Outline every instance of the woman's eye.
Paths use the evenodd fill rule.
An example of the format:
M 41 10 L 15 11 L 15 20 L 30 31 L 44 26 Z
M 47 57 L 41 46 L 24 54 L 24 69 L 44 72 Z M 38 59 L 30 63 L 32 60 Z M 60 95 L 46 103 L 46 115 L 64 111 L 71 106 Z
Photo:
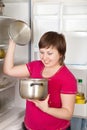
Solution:
M 53 53 L 48 52 L 48 55 L 52 55 Z
M 47 52 L 46 54 L 48 55 L 52 55 L 53 53 L 51 52 Z M 45 53 L 46 52 L 40 52 L 41 55 L 44 55 Z
M 40 52 L 40 54 L 44 54 L 44 52 Z

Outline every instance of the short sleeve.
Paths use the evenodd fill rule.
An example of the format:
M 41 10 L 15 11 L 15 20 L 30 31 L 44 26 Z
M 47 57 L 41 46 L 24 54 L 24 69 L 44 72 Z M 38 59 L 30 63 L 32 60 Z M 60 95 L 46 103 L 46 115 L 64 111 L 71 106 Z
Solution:
M 77 81 L 74 75 L 67 69 L 66 69 L 62 77 L 61 84 L 61 93 L 63 93 L 70 94 L 68 93 L 72 94 L 76 94 L 77 92 Z
M 41 74 L 43 66 L 42 62 L 38 60 L 39 61 L 33 61 L 26 64 L 27 67 L 29 72 L 30 72 L 30 77 L 33 78 L 41 78 L 42 75 Z
M 77 92 L 77 81 L 75 79 L 71 79 L 67 81 L 65 81 L 62 83 L 61 92 L 61 93 L 65 93 L 70 94 L 68 93 L 72 94 L 76 94 Z

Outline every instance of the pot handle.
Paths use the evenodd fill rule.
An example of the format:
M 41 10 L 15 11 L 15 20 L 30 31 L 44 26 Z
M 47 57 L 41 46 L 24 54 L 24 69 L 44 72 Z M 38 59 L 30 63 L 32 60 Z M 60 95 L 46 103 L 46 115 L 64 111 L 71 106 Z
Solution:
M 43 83 L 34 83 L 30 84 L 30 86 L 38 85 L 43 86 Z

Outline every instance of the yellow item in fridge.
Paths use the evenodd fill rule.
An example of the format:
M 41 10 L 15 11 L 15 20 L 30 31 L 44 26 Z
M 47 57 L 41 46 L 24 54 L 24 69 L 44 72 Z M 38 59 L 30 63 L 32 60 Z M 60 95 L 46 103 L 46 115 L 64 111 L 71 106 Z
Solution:
M 77 99 L 75 103 L 78 104 L 85 104 L 86 102 L 86 100 L 84 99 Z
M 77 93 L 76 96 L 76 100 L 83 99 L 85 99 L 84 93 Z
M 5 57 L 5 50 L 4 49 L 0 49 L 0 57 L 1 59 Z

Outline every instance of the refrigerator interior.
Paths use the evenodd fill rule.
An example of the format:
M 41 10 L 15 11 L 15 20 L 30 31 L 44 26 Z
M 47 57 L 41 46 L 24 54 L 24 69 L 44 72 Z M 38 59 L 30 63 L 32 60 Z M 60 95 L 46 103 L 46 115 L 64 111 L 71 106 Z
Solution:
M 78 79 L 82 79 L 83 82 L 82 82 L 84 89 L 83 87 L 84 93 L 84 94 L 86 102 L 85 104 L 75 104 L 74 114 L 73 115 L 74 117 L 83 118 L 87 118 L 87 69 L 80 69 L 82 68 L 79 69 L 75 67 L 77 66 L 73 67 L 67 66 L 74 75 L 76 77 L 77 81 Z M 77 90 L 78 88 L 78 82 L 77 84 Z
M 0 79 L 1 83 L 4 79 L 8 80 L 9 84 L 6 84 L 4 88 L 0 88 L 0 130 L 13 130 L 22 129 L 22 123 L 24 119 L 24 115 L 25 109 L 26 101 L 20 97 L 19 92 L 19 79 L 17 78 L 10 77 L 6 75 L 3 74 L 3 61 L 4 60 L 0 61 Z M 28 0 L 24 1 L 23 0 L 21 1 L 6 1 L 4 2 L 5 6 L 3 14 L 3 16 L 8 17 L 15 19 L 21 20 L 25 21 L 30 27 L 30 5 Z M 30 57 L 29 54 L 29 44 L 28 44 L 24 46 L 22 46 L 16 45 L 16 48 L 14 60 L 15 64 L 27 63 L 28 62 Z M 5 46 L 8 48 L 8 40 Z M 13 81 L 14 79 L 14 83 Z
M 76 1 L 61 1 L 61 0 L 58 2 L 59 1 L 55 1 L 47 0 L 49 1 L 41 0 L 43 1 L 37 0 L 34 1 L 32 1 L 33 6 L 32 11 L 32 18 L 33 24 L 32 22 L 33 33 L 32 48 L 32 52 L 31 56 L 32 60 L 34 60 L 39 59 L 38 42 L 42 34 L 47 31 L 56 31 L 65 35 L 66 41 L 66 46 L 67 48 L 65 58 L 65 63 L 70 69 L 73 73 L 77 79 L 82 77 L 85 88 L 85 95 L 87 99 L 87 53 L 86 55 L 87 48 L 87 42 L 86 44 L 87 38 L 87 2 L 85 1 L 80 1 L 82 2 Z M 75 104 L 75 107 L 74 116 L 82 117 L 87 118 L 87 104 Z
M 23 20 L 24 21 L 30 26 L 30 20 L 29 16 L 30 18 L 29 14 L 30 15 L 29 11 L 30 13 L 30 8 L 29 1 L 15 2 L 17 1 L 13 2 L 4 3 L 5 5 L 5 7 L 3 13 L 4 16 L 8 16 L 15 19 L 19 20 Z M 20 46 L 18 45 L 16 46 L 15 59 L 16 62 L 23 62 L 21 63 L 25 62 L 24 63 L 28 62 L 29 58 L 28 54 L 29 56 L 29 45 L 28 44 L 25 46 Z
M 79 65 L 77 66 L 82 65 L 84 66 L 87 65 L 87 53 L 86 55 L 87 47 L 87 42 L 86 44 L 87 38 L 87 32 L 68 32 L 70 33 L 65 33 L 66 42 L 67 46 L 66 56 L 65 61 L 65 63 L 71 65 L 69 64 L 74 65 Z
M 29 14 L 30 10 L 30 6 L 29 3 L 30 5 L 29 1 L 25 1 L 17 2 L 18 1 L 12 2 L 6 2 L 8 1 L 4 2 L 5 6 L 3 13 L 3 16 L 7 16 L 12 18 L 25 21 L 30 27 L 30 17 L 29 19 L 30 15 L 29 17 L 30 13 Z M 22 46 L 16 45 L 15 57 L 14 58 L 15 64 L 27 63 L 29 60 L 29 44 L 28 44 L 24 46 Z M 16 86 L 17 86 L 15 90 L 16 90 L 16 96 L 17 100 L 19 98 L 18 102 L 20 100 L 19 96 L 18 98 L 19 94 L 17 94 L 18 88 L 19 83 L 18 85 L 18 80 L 17 78 L 17 82 Z M 8 42 L 6 46 L 8 47 Z
M 3 65 L 1 62 L 0 67 L 0 130 L 15 130 L 22 129 L 22 123 L 24 119 L 25 107 L 25 100 L 23 101 L 24 100 L 20 97 L 19 92 L 19 87 L 18 82 L 20 81 L 16 78 L 11 77 L 4 74 L 3 75 L 2 69 Z

